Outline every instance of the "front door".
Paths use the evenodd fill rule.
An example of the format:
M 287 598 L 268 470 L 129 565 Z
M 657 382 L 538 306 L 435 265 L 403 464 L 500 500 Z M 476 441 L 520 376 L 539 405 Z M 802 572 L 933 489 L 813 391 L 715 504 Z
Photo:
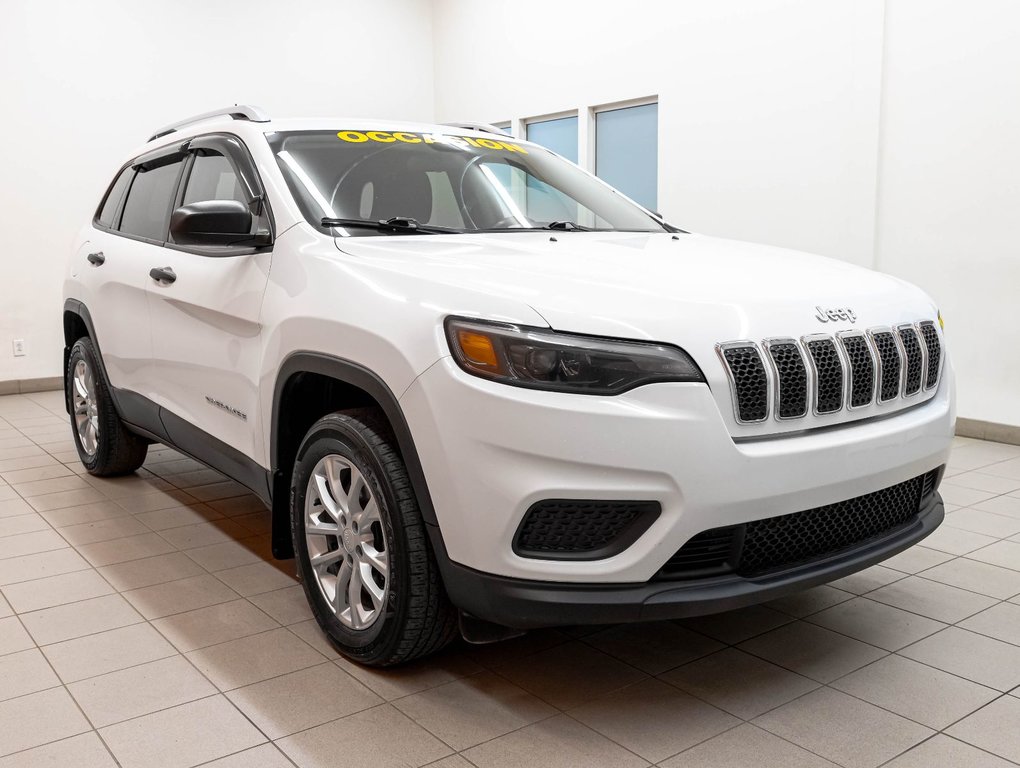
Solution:
M 233 448 L 256 463 L 265 466 L 258 411 L 259 374 L 261 335 L 260 313 L 272 258 L 271 250 L 239 246 L 187 247 L 175 245 L 172 230 L 159 261 L 148 266 L 154 270 L 148 284 L 152 337 L 151 397 L 164 409 L 163 421 L 170 439 L 200 458 L 203 450 L 224 453 L 215 446 L 193 444 L 203 437 L 196 428 Z M 203 137 L 190 142 L 188 163 L 175 205 L 180 206 L 208 200 L 237 200 L 252 207 L 258 228 L 268 226 L 265 202 L 251 167 L 238 168 L 245 158 L 243 145 L 234 137 Z

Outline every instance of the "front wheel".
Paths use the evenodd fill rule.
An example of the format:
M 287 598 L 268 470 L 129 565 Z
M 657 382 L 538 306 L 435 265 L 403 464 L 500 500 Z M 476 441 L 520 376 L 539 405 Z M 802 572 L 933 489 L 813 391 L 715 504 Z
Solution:
M 374 410 L 362 409 L 328 415 L 312 425 L 298 452 L 291 488 L 291 519 L 295 553 L 304 589 L 317 621 L 337 649 L 346 656 L 366 665 L 385 666 L 397 664 L 437 651 L 456 634 L 456 614 L 445 593 L 421 514 L 402 460 L 387 438 L 388 431 Z

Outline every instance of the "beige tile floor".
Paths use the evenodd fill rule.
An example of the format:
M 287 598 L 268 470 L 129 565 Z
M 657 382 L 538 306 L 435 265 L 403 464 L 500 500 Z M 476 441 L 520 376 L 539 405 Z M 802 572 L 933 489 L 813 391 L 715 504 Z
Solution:
M 169 449 L 153 446 L 143 470 L 133 477 L 105 481 L 81 474 L 58 393 L 0 397 L 0 767 L 47 765 L 102 766 L 440 766 L 444 768 L 685 766 L 918 766 L 1003 766 L 1020 763 L 1020 447 L 960 439 L 942 490 L 950 512 L 946 524 L 922 545 L 860 574 L 763 606 L 701 619 L 657 624 L 541 631 L 512 642 L 484 647 L 456 645 L 438 657 L 386 673 L 354 667 L 330 650 L 311 619 L 290 562 L 275 563 L 269 554 L 267 513 L 244 489 Z

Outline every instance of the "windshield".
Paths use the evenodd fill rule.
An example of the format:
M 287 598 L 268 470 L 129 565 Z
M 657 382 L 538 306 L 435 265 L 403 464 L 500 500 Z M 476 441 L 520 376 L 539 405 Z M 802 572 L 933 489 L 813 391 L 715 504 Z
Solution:
M 409 220 L 422 226 L 422 231 L 493 232 L 538 229 L 659 232 L 673 231 L 609 187 L 545 149 L 487 135 L 467 136 L 405 132 L 343 130 L 279 132 L 266 135 L 282 172 L 306 219 L 321 231 L 354 236 L 392 235 L 416 231 L 402 226 L 380 228 L 358 227 L 332 229 L 322 223 L 324 218 L 368 221 Z

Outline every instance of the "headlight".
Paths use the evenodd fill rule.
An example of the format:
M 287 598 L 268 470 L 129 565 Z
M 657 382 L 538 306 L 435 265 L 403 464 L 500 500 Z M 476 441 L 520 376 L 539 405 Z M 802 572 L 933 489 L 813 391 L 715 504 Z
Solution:
M 645 384 L 670 381 L 705 382 L 704 376 L 689 355 L 677 347 L 662 344 L 625 341 L 560 333 L 545 329 L 479 321 L 451 317 L 446 320 L 446 332 L 452 353 L 461 368 L 474 375 L 512 385 L 546 390 L 601 395 L 615 395 Z

